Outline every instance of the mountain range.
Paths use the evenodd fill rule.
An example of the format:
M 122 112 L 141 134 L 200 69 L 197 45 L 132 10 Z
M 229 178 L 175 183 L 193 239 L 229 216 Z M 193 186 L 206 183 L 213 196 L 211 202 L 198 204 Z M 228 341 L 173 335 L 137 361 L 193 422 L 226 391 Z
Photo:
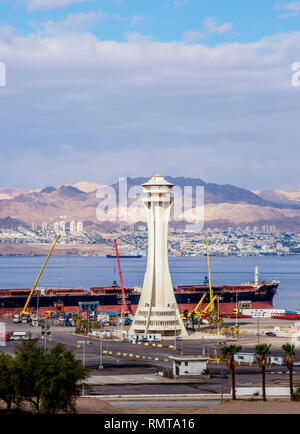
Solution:
M 263 190 L 259 191 L 252 191 L 227 184 L 223 185 L 208 183 L 196 178 L 172 177 L 165 177 L 168 181 L 179 187 L 204 187 L 204 196 L 205 206 L 204 213 L 206 226 L 222 228 L 240 226 L 274 225 L 283 230 L 297 230 L 300 223 L 300 190 L 292 192 Z M 47 186 L 39 190 L 31 190 L 4 188 L 0 188 L 0 228 L 10 228 L 22 225 L 29 228 L 33 222 L 40 224 L 44 222 L 51 224 L 60 220 L 80 220 L 84 222 L 86 229 L 109 228 L 111 223 L 100 223 L 96 216 L 96 210 L 101 200 L 96 195 L 96 191 L 105 185 L 95 182 L 83 182 L 75 184 L 68 184 L 57 186 Z M 148 181 L 148 178 L 140 177 L 136 178 L 127 178 L 127 188 L 140 185 Z M 191 213 L 188 209 L 183 215 L 183 219 L 187 222 L 191 221 Z M 135 219 L 134 215 L 128 223 L 133 223 L 146 220 L 139 216 Z M 116 197 L 119 198 L 119 184 L 115 182 L 112 186 L 116 192 Z M 117 210 L 121 215 L 123 206 L 121 203 Z

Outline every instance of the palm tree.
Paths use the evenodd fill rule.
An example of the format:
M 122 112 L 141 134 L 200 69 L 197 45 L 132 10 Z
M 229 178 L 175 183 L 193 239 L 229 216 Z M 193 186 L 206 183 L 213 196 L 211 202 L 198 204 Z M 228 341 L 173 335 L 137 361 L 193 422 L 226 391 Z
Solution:
M 228 336 L 229 332 L 229 325 L 228 324 L 224 324 L 223 328 L 224 328 L 225 335 Z
M 260 344 L 255 347 L 255 351 L 257 356 L 257 361 L 260 367 L 261 367 L 262 377 L 262 385 L 263 401 L 266 401 L 266 393 L 265 374 L 265 370 L 267 363 L 267 358 L 270 353 L 270 349 L 271 345 L 264 344 Z
M 189 311 L 187 309 L 185 311 L 184 309 L 183 315 L 185 320 L 185 324 L 187 328 L 187 323 Z
M 282 346 L 283 351 L 285 352 L 284 361 L 289 371 L 289 377 L 290 393 L 291 401 L 294 392 L 293 387 L 293 368 L 295 353 L 295 345 L 291 345 L 288 343 Z
M 221 318 L 217 321 L 218 333 L 219 335 L 222 329 L 224 324 L 224 320 Z
M 190 317 L 192 321 L 192 328 L 194 332 L 195 329 L 194 325 L 195 323 L 195 318 L 196 314 L 193 310 L 190 315 Z
M 221 357 L 228 360 L 229 366 L 231 371 L 232 383 L 232 400 L 236 400 L 235 379 L 235 364 L 234 355 L 242 350 L 241 346 L 232 345 L 230 346 L 226 346 L 221 348 Z
M 230 327 L 230 333 L 231 337 L 233 337 L 235 332 L 235 327 Z

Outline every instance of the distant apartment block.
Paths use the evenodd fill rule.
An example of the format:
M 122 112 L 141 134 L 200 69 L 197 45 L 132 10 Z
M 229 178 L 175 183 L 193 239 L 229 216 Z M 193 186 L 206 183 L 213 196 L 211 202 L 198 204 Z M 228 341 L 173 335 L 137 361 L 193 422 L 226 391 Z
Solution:
M 77 224 L 77 231 L 78 233 L 82 233 L 83 231 L 83 223 L 82 221 L 78 221 Z
M 76 221 L 72 221 L 74 220 L 70 221 L 70 233 L 72 234 L 76 232 L 77 232 L 77 226 Z

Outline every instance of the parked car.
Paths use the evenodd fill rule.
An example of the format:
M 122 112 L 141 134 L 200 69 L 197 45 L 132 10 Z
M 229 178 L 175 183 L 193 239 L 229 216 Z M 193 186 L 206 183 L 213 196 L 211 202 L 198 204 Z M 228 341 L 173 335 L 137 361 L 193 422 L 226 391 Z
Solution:
M 276 333 L 274 332 L 270 332 L 272 331 L 264 333 L 267 335 L 265 336 L 276 337 Z

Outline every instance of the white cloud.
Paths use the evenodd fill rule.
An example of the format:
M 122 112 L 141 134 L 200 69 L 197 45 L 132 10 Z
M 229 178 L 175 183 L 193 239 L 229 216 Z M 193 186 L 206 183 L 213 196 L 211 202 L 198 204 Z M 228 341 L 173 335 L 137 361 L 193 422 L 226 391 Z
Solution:
M 275 5 L 275 9 L 278 10 L 284 10 L 289 12 L 287 13 L 281 14 L 277 17 L 284 19 L 291 17 L 295 17 L 299 15 L 300 9 L 300 1 L 295 1 L 297 2 L 293 2 L 286 4 L 279 4 Z
M 126 33 L 125 36 L 128 42 L 132 43 L 136 43 L 153 41 L 153 37 L 150 35 L 144 35 L 140 34 L 137 32 L 128 32 L 130 33 Z
M 77 3 L 87 1 L 85 0 L 30 0 L 28 4 L 28 10 L 34 11 L 43 10 L 49 10 L 64 7 L 74 3 Z
M 136 26 L 134 25 L 141 23 L 139 22 L 143 21 L 143 19 L 140 15 L 136 15 L 131 19 L 130 24 L 130 26 Z
M 93 12 L 70 14 L 61 21 L 49 21 L 41 23 L 40 26 L 45 34 L 52 35 L 63 35 L 71 33 L 77 33 L 88 32 L 92 28 L 99 24 L 102 19 L 106 18 L 106 14 L 101 11 L 91 11 Z
M 190 4 L 189 0 L 174 0 L 174 8 L 176 9 L 180 9 Z
M 210 47 L 200 44 L 162 43 L 134 32 L 128 35 L 129 42 L 100 41 L 90 34 L 59 36 L 21 35 L 11 29 L 0 28 L 0 33 L 9 34 L 9 40 L 0 38 L 0 59 L 7 65 L 8 85 L 1 93 L 0 120 L 6 127 L 1 130 L 2 169 L 0 175 L 0 184 L 36 187 L 54 183 L 75 182 L 79 179 L 88 179 L 106 183 L 114 180 L 121 176 L 150 175 L 158 171 L 171 175 L 197 176 L 211 182 L 229 183 L 255 189 L 281 187 L 280 183 L 294 187 L 300 180 L 298 164 L 300 157 L 299 102 L 300 92 L 291 85 L 291 66 L 300 47 L 300 32 L 281 34 L 246 44 L 236 43 Z M 68 158 L 61 159 L 60 144 L 72 144 L 72 152 L 67 153 Z M 271 158 L 277 164 L 278 171 L 267 164 Z
M 189 30 L 191 31 L 186 31 L 183 36 L 183 38 L 184 42 L 189 43 L 195 43 L 203 39 L 204 37 L 205 36 L 201 33 L 196 31 Z
M 222 34 L 228 31 L 232 30 L 233 26 L 234 25 L 230 22 L 225 22 L 225 23 L 221 25 L 217 25 L 217 22 L 210 18 L 206 18 L 204 21 L 205 25 L 205 28 L 208 32 L 213 33 Z

